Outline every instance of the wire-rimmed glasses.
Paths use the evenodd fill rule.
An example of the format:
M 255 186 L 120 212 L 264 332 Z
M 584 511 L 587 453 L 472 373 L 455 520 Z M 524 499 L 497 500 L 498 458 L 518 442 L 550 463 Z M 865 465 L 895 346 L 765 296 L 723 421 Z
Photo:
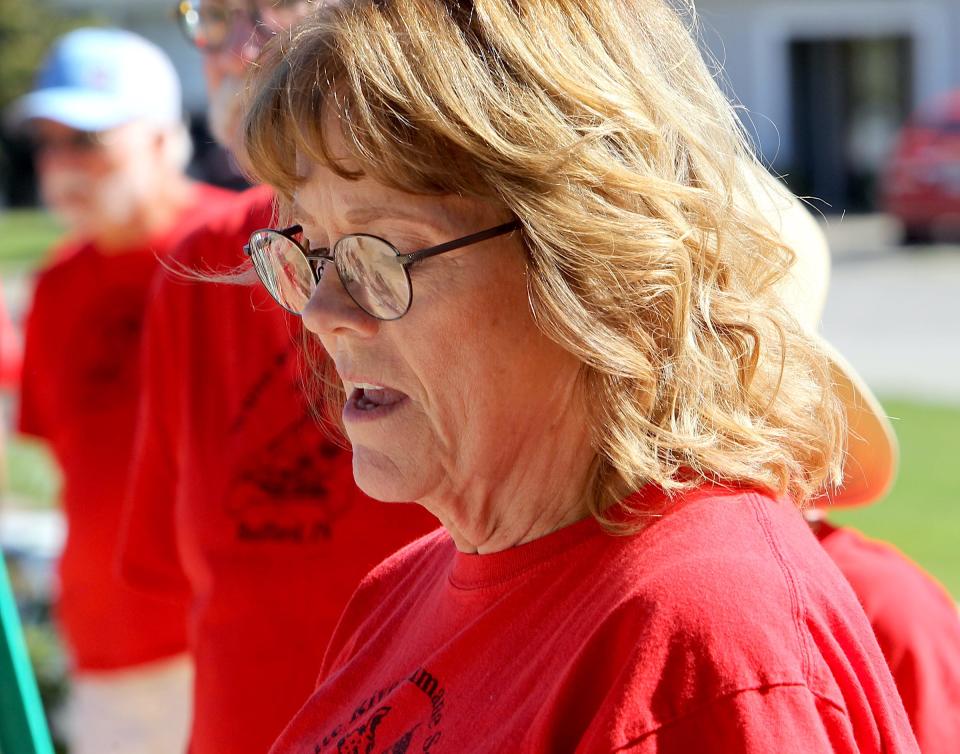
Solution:
M 503 235 L 521 228 L 518 220 L 411 253 L 400 253 L 391 243 L 380 237 L 368 234 L 350 234 L 339 239 L 331 249 L 309 250 L 296 237 L 302 234 L 302 227 L 297 225 L 281 230 L 269 228 L 254 231 L 243 251 L 251 258 L 260 281 L 281 307 L 294 314 L 302 315 L 321 278 L 326 264 L 332 261 L 343 286 L 352 299 L 363 311 L 380 320 L 396 320 L 406 314 L 412 304 L 412 287 L 409 271 L 411 265 L 424 259 Z

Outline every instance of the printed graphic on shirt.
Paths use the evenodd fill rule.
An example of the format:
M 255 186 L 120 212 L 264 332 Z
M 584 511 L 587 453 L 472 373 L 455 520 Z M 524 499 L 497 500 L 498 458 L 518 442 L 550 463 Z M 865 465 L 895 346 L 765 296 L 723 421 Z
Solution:
M 421 752 L 439 751 L 443 735 L 442 726 L 446 692 L 436 677 L 425 668 L 419 668 L 409 676 L 371 694 L 358 705 L 349 720 L 337 725 L 319 742 L 314 744 L 314 754 L 403 754 Z
M 337 520 L 348 511 L 354 497 L 339 488 L 352 482 L 349 464 L 342 451 L 324 436 L 304 403 L 302 391 L 292 371 L 290 351 L 277 353 L 267 369 L 254 381 L 244 397 L 229 432 L 230 441 L 236 449 L 236 474 L 226 492 L 226 511 L 233 521 L 236 541 L 248 543 L 262 542 L 308 544 L 330 539 Z
M 74 408 L 97 412 L 109 407 L 123 404 L 123 397 L 131 394 L 137 389 L 139 344 L 144 318 L 143 293 L 136 288 L 116 288 L 94 301 L 82 315 L 72 320 L 80 326 L 73 328 L 69 346 L 74 355 L 70 378 L 64 382 Z

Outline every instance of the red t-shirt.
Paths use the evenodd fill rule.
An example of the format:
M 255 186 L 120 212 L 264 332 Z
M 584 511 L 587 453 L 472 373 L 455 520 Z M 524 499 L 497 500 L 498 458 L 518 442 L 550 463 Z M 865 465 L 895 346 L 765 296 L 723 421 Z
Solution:
M 64 480 L 63 501 L 69 530 L 59 567 L 60 587 L 57 612 L 76 666 L 84 671 L 125 667 L 182 652 L 186 646 L 183 608 L 136 592 L 122 582 L 115 570 L 115 556 L 138 407 L 141 326 L 149 287 L 163 256 L 196 225 L 198 219 L 232 194 L 203 184 L 195 186 L 196 197 L 171 230 L 132 248 L 106 254 L 90 243 L 66 243 L 53 252 L 53 264 L 39 275 L 31 311 L 27 319 L 19 423 L 20 431 L 48 440 L 62 470 Z
M 943 587 L 889 544 L 868 539 L 854 529 L 834 527 L 822 522 L 814 529 L 823 546 L 850 583 L 863 606 L 892 672 L 923 754 L 952 754 L 960 749 L 960 616 L 954 603 Z
M 345 612 L 329 646 L 317 690 L 273 747 L 272 754 L 327 754 L 331 752 L 428 752 L 443 754 L 597 752 L 809 754 L 824 752 L 918 752 L 890 674 L 855 596 L 791 504 L 746 491 L 700 490 L 678 501 L 642 533 L 628 537 L 610 537 L 590 518 L 517 548 L 482 556 L 459 553 L 443 530 L 429 535 L 387 560 L 364 580 Z M 663 497 L 652 488 L 640 504 L 660 509 Z
M 323 643 L 360 579 L 383 558 L 438 525 L 420 506 L 379 504 L 361 495 L 353 482 L 351 456 L 329 441 L 317 425 L 305 402 L 298 345 L 300 321 L 281 310 L 260 285 L 185 283 L 168 277 L 158 281 L 148 318 L 144 356 L 147 376 L 121 567 L 133 584 L 148 590 L 184 595 L 190 602 L 190 643 L 197 669 L 191 751 L 195 754 L 263 754 L 312 690 L 322 657 Z M 246 263 L 241 250 L 251 231 L 272 224 L 272 195 L 264 189 L 252 189 L 220 217 L 185 242 L 175 259 L 190 269 L 222 272 Z

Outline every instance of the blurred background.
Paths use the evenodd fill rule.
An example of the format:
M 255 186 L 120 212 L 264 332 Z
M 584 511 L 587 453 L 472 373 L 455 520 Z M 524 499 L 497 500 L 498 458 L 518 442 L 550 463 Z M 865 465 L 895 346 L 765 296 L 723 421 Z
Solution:
M 819 213 L 833 251 L 833 277 L 822 329 L 878 393 L 898 432 L 902 454 L 900 477 L 888 498 L 870 508 L 833 514 L 831 518 L 893 543 L 928 570 L 960 601 L 960 410 L 960 0 L 698 0 L 703 49 L 722 66 L 725 85 L 766 163 Z M 0 0 L 0 109 L 30 88 L 35 68 L 53 39 L 76 25 L 113 25 L 132 29 L 162 46 L 175 61 L 181 77 L 196 152 L 190 172 L 216 184 L 238 186 L 243 182 L 207 131 L 200 55 L 182 39 L 173 19 L 173 3 L 157 0 Z M 0 541 L 12 573 L 45 699 L 53 707 L 62 693 L 63 658 L 48 620 L 53 566 L 65 532 L 57 510 L 58 478 L 43 447 L 8 436 L 6 489 L 0 510 Z M 0 134 L 0 280 L 14 325 L 19 327 L 30 295 L 32 275 L 60 231 L 40 209 L 29 147 L 5 133 Z M 4 422 L 9 436 L 10 394 L 3 395 Z

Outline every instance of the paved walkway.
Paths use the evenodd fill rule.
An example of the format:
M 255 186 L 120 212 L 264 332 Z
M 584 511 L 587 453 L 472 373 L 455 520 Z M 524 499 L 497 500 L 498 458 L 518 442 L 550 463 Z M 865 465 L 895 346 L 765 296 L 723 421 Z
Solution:
M 960 246 L 936 246 L 909 250 L 893 245 L 895 230 L 884 218 L 876 217 L 831 219 L 827 227 L 834 259 L 830 292 L 822 322 L 822 332 L 850 360 L 875 391 L 885 397 L 903 397 L 960 404 Z

